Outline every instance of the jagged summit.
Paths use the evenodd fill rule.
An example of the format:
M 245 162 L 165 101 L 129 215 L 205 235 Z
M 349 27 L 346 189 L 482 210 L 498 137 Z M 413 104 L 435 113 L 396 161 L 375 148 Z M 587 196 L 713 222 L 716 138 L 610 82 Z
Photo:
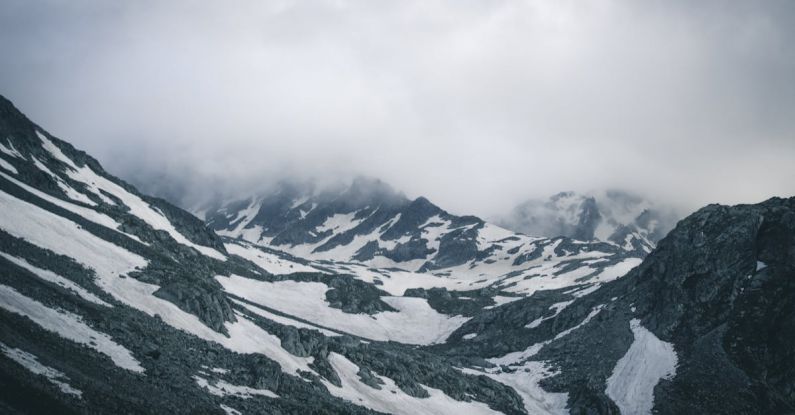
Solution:
M 350 185 L 318 191 L 313 185 L 279 187 L 266 195 L 231 202 L 206 215 L 209 226 L 221 235 L 288 252 L 296 256 L 321 260 L 354 261 L 378 267 L 390 267 L 423 272 L 457 267 L 456 272 L 476 275 L 505 273 L 533 258 L 541 258 L 544 246 L 552 245 L 551 239 L 518 234 L 488 223 L 476 216 L 454 216 L 422 196 L 411 201 L 380 180 L 357 177 Z M 561 246 L 568 246 L 571 253 L 587 250 L 637 257 L 646 254 L 631 247 L 615 246 L 605 243 L 577 243 L 567 239 Z
M 656 206 L 639 195 L 619 190 L 609 190 L 590 194 L 582 194 L 571 191 L 558 193 L 547 200 L 529 200 L 517 206 L 507 215 L 496 219 L 497 224 L 511 230 L 537 236 L 566 236 L 581 240 L 597 240 L 615 243 L 629 250 L 635 250 L 641 253 L 649 253 L 654 246 L 675 224 L 679 216 L 673 209 L 661 206 Z

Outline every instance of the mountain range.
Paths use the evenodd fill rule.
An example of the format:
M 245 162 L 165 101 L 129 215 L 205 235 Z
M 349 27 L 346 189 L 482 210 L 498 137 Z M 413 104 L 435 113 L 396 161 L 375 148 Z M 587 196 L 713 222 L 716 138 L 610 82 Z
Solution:
M 546 200 L 528 200 L 518 205 L 508 214 L 495 218 L 494 222 L 502 227 L 530 235 L 551 236 L 565 236 L 584 241 L 596 240 L 610 242 L 622 245 L 626 249 L 646 253 L 651 252 L 657 242 L 671 230 L 682 216 L 675 208 L 651 202 L 646 198 L 628 191 L 614 190 L 582 194 L 569 191 L 556 194 Z
M 707 206 L 671 226 L 670 217 L 617 192 L 602 199 L 568 193 L 520 210 L 551 213 L 523 215 L 521 220 L 492 224 L 474 216 L 455 216 L 423 197 L 411 200 L 378 180 L 361 178 L 335 190 L 286 182 L 273 192 L 222 202 L 191 214 L 162 199 L 147 196 L 107 172 L 95 159 L 32 122 L 4 98 L 0 98 L 0 383 L 0 413 L 241 413 L 560 414 L 792 413 L 795 409 L 795 278 L 795 198 L 773 198 L 757 205 Z

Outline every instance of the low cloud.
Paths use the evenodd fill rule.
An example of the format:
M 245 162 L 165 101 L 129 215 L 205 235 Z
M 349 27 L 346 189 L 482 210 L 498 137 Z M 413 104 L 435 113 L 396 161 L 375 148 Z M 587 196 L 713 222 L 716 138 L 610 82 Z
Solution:
M 792 195 L 795 169 L 795 4 L 785 1 L 755 2 L 507 1 L 305 2 L 301 1 L 179 2 L 10 1 L 0 10 L 0 91 L 46 129 L 97 156 L 107 169 L 151 192 L 167 195 L 188 204 L 212 194 L 247 194 L 286 177 L 344 177 L 361 174 L 379 177 L 411 196 L 424 195 L 455 212 L 485 214 L 505 211 L 527 197 L 544 197 L 559 191 L 621 188 L 637 191 L 690 209 L 709 202 L 756 202 L 774 195 Z

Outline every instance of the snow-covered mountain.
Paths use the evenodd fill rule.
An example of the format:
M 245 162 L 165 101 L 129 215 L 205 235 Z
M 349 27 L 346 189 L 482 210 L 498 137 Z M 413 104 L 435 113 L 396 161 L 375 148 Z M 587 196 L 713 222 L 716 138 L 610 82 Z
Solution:
M 584 241 L 598 240 L 617 244 L 628 250 L 634 250 L 640 253 L 649 253 L 658 241 L 670 231 L 681 217 L 673 208 L 657 205 L 638 195 L 626 191 L 608 190 L 608 191 L 583 194 L 572 192 L 562 192 L 552 196 L 547 200 L 528 200 L 515 207 L 509 214 L 496 218 L 495 223 L 507 229 L 527 234 L 550 237 L 565 236 Z
M 604 242 L 583 242 L 564 237 L 550 238 L 533 237 L 509 231 L 472 216 L 455 216 L 422 197 L 410 200 L 379 180 L 360 177 L 347 184 L 320 191 L 311 183 L 283 183 L 277 190 L 258 197 L 232 202 L 205 213 L 208 225 L 220 235 L 248 242 L 253 245 L 273 249 L 316 262 L 323 262 L 325 267 L 338 267 L 340 263 L 349 263 L 348 269 L 367 267 L 388 274 L 403 271 L 436 281 L 433 285 L 471 289 L 491 287 L 523 295 L 530 295 L 536 290 L 578 285 L 589 288 L 591 283 L 600 281 L 599 275 L 613 275 L 638 264 L 642 253 Z M 572 274 L 561 271 L 578 269 Z
M 104 170 L 96 160 L 43 130 L 0 96 L 0 389 L 0 413 L 17 413 L 436 414 L 512 414 L 789 413 L 795 406 L 794 335 L 795 199 L 773 199 L 755 206 L 707 206 L 679 223 L 644 260 L 617 244 L 518 235 L 477 219 L 452 215 L 423 199 L 408 200 L 377 181 L 362 180 L 332 193 L 299 188 L 216 208 L 207 218 L 220 236 L 194 216 L 160 199 L 148 197 Z

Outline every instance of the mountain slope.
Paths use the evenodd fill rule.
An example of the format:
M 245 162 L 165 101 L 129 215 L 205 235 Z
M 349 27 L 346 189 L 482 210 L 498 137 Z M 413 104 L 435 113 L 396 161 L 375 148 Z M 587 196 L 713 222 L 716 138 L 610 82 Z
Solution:
M 359 337 L 325 328 L 231 294 L 240 283 L 287 284 L 313 289 L 325 310 L 335 310 L 324 302 L 324 297 L 335 298 L 354 332 L 362 329 L 361 315 L 349 307 L 374 291 L 376 304 L 382 294 L 374 288 L 358 293 L 355 279 L 326 272 L 301 273 L 285 282 L 245 258 L 228 253 L 220 239 L 196 218 L 161 200 L 149 198 L 109 174 L 94 160 L 30 122 L 4 98 L 0 102 L 0 206 L 0 383 L 9 394 L 0 399 L 3 413 L 55 412 L 60 413 L 217 413 L 237 411 L 255 413 L 365 413 L 372 409 L 400 408 L 407 413 L 437 412 L 518 413 L 516 393 L 496 382 L 485 383 L 474 377 L 462 377 L 445 358 L 397 343 L 365 341 Z M 423 298 L 400 299 L 377 317 L 396 323 L 418 312 L 437 325 L 426 328 L 437 336 L 420 338 L 420 342 L 435 341 L 463 322 L 464 318 L 438 313 Z
M 792 352 L 795 340 L 791 329 L 795 321 L 795 198 L 772 199 L 761 204 L 730 207 L 714 205 L 703 208 L 680 223 L 640 265 L 621 279 L 605 284 L 590 295 L 575 299 L 562 310 L 550 300 L 538 308 L 525 299 L 477 316 L 453 333 L 447 343 L 436 347 L 449 354 L 475 354 L 501 366 L 478 370 L 485 375 L 510 384 L 517 370 L 546 368 L 548 377 L 535 383 L 552 392 L 568 393 L 568 408 L 571 412 L 606 413 L 681 413 L 791 413 L 795 408 Z M 478 333 L 471 341 L 462 341 L 467 333 Z M 473 350 L 471 343 L 480 339 L 480 347 Z
M 147 197 L 109 174 L 94 160 L 30 122 L 5 99 L 0 99 L 0 382 L 0 413 L 302 413 L 494 414 L 791 413 L 795 407 L 793 364 L 795 312 L 795 199 L 773 199 L 758 205 L 705 207 L 678 224 L 644 260 L 610 243 L 586 243 L 566 238 L 533 238 L 498 231 L 476 218 L 462 218 L 428 207 L 443 225 L 430 227 L 423 213 L 405 227 L 395 228 L 414 203 L 376 185 L 376 196 L 354 190 L 313 207 L 326 211 L 310 225 L 264 214 L 239 239 L 217 236 L 196 218 L 162 200 Z M 385 249 L 390 238 L 418 241 L 437 250 L 415 260 L 393 261 L 405 268 L 378 268 L 378 258 L 324 257 L 316 249 L 337 238 L 331 250 L 356 246 L 351 242 L 364 235 Z M 234 231 L 242 222 L 234 217 L 252 218 L 264 211 L 239 215 L 241 208 L 223 213 Z M 274 205 L 285 215 L 297 208 L 291 196 Z M 283 228 L 262 240 L 266 224 Z M 456 247 L 474 242 L 477 254 Z M 442 262 L 462 252 L 463 263 Z M 373 221 L 352 234 L 345 234 L 369 220 Z
M 541 238 L 514 233 L 485 222 L 477 217 L 452 215 L 422 197 L 411 201 L 378 180 L 358 178 L 348 186 L 319 191 L 310 184 L 283 183 L 275 192 L 245 200 L 231 202 L 206 212 L 207 223 L 219 234 L 239 241 L 231 244 L 255 245 L 312 261 L 316 267 L 354 274 L 368 281 L 379 280 L 389 292 L 390 283 L 367 269 L 388 277 L 398 275 L 406 281 L 405 288 L 445 288 L 449 290 L 472 290 L 489 288 L 519 295 L 532 295 L 536 290 L 579 286 L 585 288 L 619 276 L 638 263 L 643 253 L 604 242 L 582 242 L 563 237 Z M 241 250 L 227 243 L 227 249 Z

